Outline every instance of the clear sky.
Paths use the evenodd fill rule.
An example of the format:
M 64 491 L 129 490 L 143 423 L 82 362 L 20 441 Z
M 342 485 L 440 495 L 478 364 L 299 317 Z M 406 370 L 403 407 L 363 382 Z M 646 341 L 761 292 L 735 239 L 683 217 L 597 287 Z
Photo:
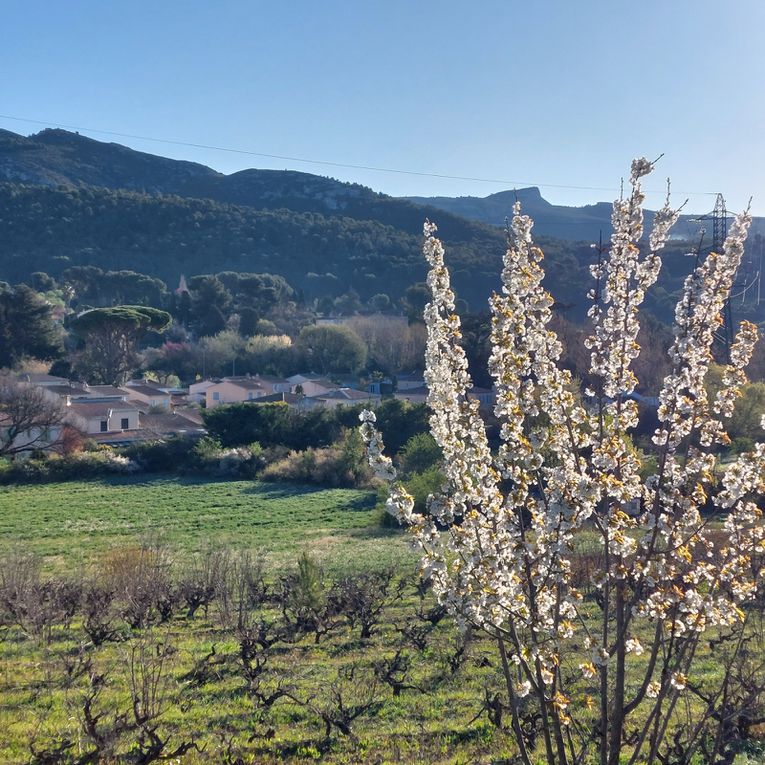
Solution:
M 253 166 L 302 170 L 358 182 L 393 195 L 486 195 L 512 186 L 541 185 L 543 196 L 558 204 L 581 204 L 612 199 L 633 155 L 664 156 L 656 177 L 649 184 L 651 206 L 658 205 L 663 176 L 671 175 L 677 198 L 689 196 L 689 210 L 701 212 L 713 206 L 713 192 L 723 191 L 732 210 L 754 195 L 753 211 L 765 216 L 765 2 L 761 0 L 557 0 L 463 0 L 269 0 L 66 0 L 2 0 L 0 7 L 0 114 L 45 122 L 317 160 L 507 181 L 490 183 L 361 170 L 282 160 L 81 132 L 149 152 L 202 162 L 226 173 Z M 27 134 L 43 126 L 0 117 L 0 127 Z

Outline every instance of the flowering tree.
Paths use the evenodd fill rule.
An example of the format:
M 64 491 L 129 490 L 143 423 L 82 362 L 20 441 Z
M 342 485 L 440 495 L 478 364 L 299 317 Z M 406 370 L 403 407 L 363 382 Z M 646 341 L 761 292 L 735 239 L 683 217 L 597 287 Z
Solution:
M 424 311 L 428 334 L 426 365 L 432 434 L 444 453 L 442 491 L 429 499 L 427 515 L 418 515 L 383 448 L 372 411 L 360 415 L 369 459 L 378 476 L 390 483 L 389 510 L 409 528 L 422 553 L 422 567 L 437 596 L 463 625 L 479 627 L 497 643 L 520 761 L 532 764 L 542 753 L 547 763 L 689 762 L 696 751 L 717 762 L 726 741 L 708 734 L 726 692 L 724 678 L 711 690 L 694 679 L 694 663 L 705 632 L 742 645 L 747 602 L 755 596 L 764 537 L 757 500 L 765 490 L 765 444 L 761 444 L 721 470 L 715 452 L 728 441 L 724 422 L 731 416 L 756 339 L 756 326 L 743 322 L 733 345 L 721 390 L 710 400 L 704 383 L 712 358 L 714 336 L 742 254 L 751 218 L 747 212 L 736 218 L 722 252 L 710 254 L 688 277 L 675 316 L 672 370 L 663 382 L 654 443 L 656 470 L 647 477 L 628 434 L 638 422 L 637 404 L 629 399 L 638 382 L 630 367 L 638 356 L 638 310 L 661 268 L 659 254 L 679 213 L 667 204 L 655 215 L 652 231 L 644 246 L 641 180 L 654 166 L 641 158 L 632 163 L 629 194 L 615 201 L 610 255 L 594 265 L 589 349 L 594 387 L 580 396 L 569 372 L 560 366 L 561 344 L 549 327 L 553 300 L 543 287 L 542 251 L 531 240 L 532 221 L 515 206 L 502 276 L 502 293 L 491 296 L 493 352 L 489 364 L 496 391 L 495 412 L 501 423 L 500 447 L 491 450 L 477 404 L 466 395 L 471 386 L 443 250 L 434 225 L 426 222 L 424 253 L 430 265 L 428 283 L 433 298 Z M 601 540 L 602 564 L 588 582 L 596 597 L 587 599 L 575 584 L 577 535 L 586 529 Z M 712 502 L 722 520 L 722 529 L 699 511 Z M 680 726 L 679 700 L 694 713 Z

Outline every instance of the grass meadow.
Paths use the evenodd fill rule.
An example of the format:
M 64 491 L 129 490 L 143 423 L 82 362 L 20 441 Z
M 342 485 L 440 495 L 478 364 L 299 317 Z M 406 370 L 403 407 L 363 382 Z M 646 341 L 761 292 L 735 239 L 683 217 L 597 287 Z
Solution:
M 401 558 L 413 560 L 402 533 L 382 528 L 374 492 L 347 489 L 324 489 L 280 483 L 199 479 L 184 477 L 151 478 L 130 476 L 102 481 L 74 482 L 0 487 L 0 551 L 19 546 L 42 557 L 47 568 L 77 566 L 114 547 L 145 541 L 159 541 L 178 555 L 197 553 L 209 544 L 265 550 L 275 564 L 290 561 L 300 551 L 307 549 L 333 567 L 353 566 L 357 563 L 392 563 Z
M 433 763 L 510 765 L 517 751 L 506 720 L 497 719 L 496 694 L 503 686 L 494 646 L 486 640 L 460 634 L 419 584 L 416 561 L 402 532 L 384 527 L 374 492 L 332 490 L 245 481 L 124 477 L 117 480 L 3 487 L 0 491 L 0 582 L 3 592 L 21 593 L 16 602 L 0 604 L 0 763 L 151 763 L 156 762 L 246 764 L 319 761 L 331 763 Z M 710 642 L 699 659 L 699 679 L 719 677 L 720 665 Z M 190 608 L 189 582 L 211 581 L 217 577 L 206 602 Z M 577 680 L 572 703 L 586 707 L 598 692 L 594 681 Z M 148 596 L 135 582 L 153 582 L 147 571 L 167 586 Z M 756 740 L 735 763 L 760 762 Z M 66 581 L 79 587 L 76 606 L 68 607 Z M 582 535 L 582 556 L 595 546 L 592 538 Z M 231 552 L 225 567 L 213 553 L 218 549 Z M 302 553 L 317 564 L 297 569 Z M 93 622 L 105 629 L 95 641 Z M 114 589 L 122 594 L 97 599 Z M 327 609 L 333 598 L 343 605 Z M 595 601 L 585 604 L 596 615 Z M 365 636 L 364 619 L 372 623 Z

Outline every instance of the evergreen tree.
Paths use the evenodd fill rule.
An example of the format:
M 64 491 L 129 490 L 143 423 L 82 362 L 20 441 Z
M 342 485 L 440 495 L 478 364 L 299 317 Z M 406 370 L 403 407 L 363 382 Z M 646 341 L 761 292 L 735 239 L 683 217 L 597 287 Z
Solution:
M 50 306 L 36 291 L 23 284 L 13 287 L 3 282 L 0 286 L 0 367 L 12 367 L 25 357 L 32 357 L 45 360 L 54 360 L 62 354 L 62 334 L 52 318 Z

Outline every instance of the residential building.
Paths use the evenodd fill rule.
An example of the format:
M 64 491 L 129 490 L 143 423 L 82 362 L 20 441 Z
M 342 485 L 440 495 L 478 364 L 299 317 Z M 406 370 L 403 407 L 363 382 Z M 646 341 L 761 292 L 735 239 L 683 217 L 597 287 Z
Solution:
M 340 386 L 333 382 L 317 375 L 303 375 L 297 374 L 286 379 L 291 385 L 292 392 L 296 392 L 297 387 L 299 386 L 303 395 L 307 397 L 312 397 L 324 394 L 336 389 Z
M 200 437 L 205 435 L 206 431 L 200 421 L 176 412 L 170 413 L 162 413 L 141 415 L 141 429 L 151 433 L 156 437 L 160 438 L 177 436 Z
M 188 397 L 190 401 L 201 403 L 205 401 L 206 397 L 206 390 L 217 383 L 219 381 L 207 379 L 190 385 L 188 391 Z
M 373 406 L 379 403 L 381 399 L 381 395 L 349 388 L 338 388 L 315 396 L 310 396 L 305 398 L 300 406 L 307 408 L 314 408 L 320 406 L 328 408 L 335 408 L 341 406 L 348 406 L 363 403 Z
M 93 400 L 110 400 L 127 401 L 128 397 L 128 393 L 124 390 L 118 387 L 111 385 L 91 385 L 85 384 L 86 397 Z
M 27 459 L 33 451 L 54 449 L 62 442 L 62 436 L 65 425 L 64 423 L 42 427 L 32 427 L 12 437 L 9 432 L 9 419 L 0 411 L 0 445 L 13 447 L 14 459 Z M 6 443 L 12 439 L 12 444 Z
M 171 396 L 168 392 L 141 382 L 130 381 L 121 389 L 129 394 L 127 399 L 140 406 L 142 404 L 148 408 L 163 409 L 169 411 L 171 407 Z
M 407 401 L 411 403 L 426 403 L 428 394 L 428 389 L 426 385 L 422 385 L 418 387 L 399 389 L 393 396 L 398 400 Z M 473 386 L 467 393 L 468 398 L 478 400 L 481 407 L 490 407 L 494 405 L 496 396 L 493 390 Z
M 403 392 L 409 390 L 425 387 L 424 376 L 422 372 L 413 372 L 396 376 L 396 388 L 398 392 Z
M 240 403 L 253 400 L 273 392 L 266 389 L 262 383 L 252 378 L 231 380 L 225 379 L 207 388 L 205 392 L 206 402 L 206 407 L 210 409 L 223 404 Z
M 139 410 L 135 405 L 121 401 L 93 401 L 79 400 L 69 402 L 68 411 L 76 417 L 77 423 L 85 434 L 93 435 L 138 430 L 140 426 L 140 415 Z
M 44 374 L 22 372 L 15 377 L 19 382 L 28 383 L 39 387 L 62 386 L 66 386 L 70 384 L 69 380 L 65 378 Z
M 221 404 L 234 403 L 240 403 L 254 400 L 277 393 L 289 393 L 291 386 L 290 382 L 281 378 L 266 376 L 248 376 L 244 377 L 226 377 L 205 389 L 205 399 L 207 408 L 212 408 Z

